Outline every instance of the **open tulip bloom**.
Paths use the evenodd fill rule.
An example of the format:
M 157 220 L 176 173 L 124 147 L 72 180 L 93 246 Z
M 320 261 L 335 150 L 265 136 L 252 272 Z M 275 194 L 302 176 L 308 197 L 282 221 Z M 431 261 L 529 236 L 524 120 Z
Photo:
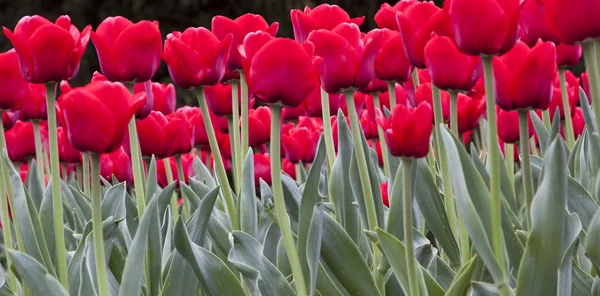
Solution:
M 278 37 L 279 23 L 250 12 L 234 18 L 214 16 L 210 29 L 195 26 L 162 33 L 157 21 L 109 17 L 93 30 L 90 25 L 78 30 L 65 15 L 52 22 L 40 16 L 26 16 L 4 33 L 14 48 L 0 54 L 0 107 L 2 135 L 0 139 L 0 293 L 14 295 L 412 295 L 596 295 L 600 281 L 600 157 L 600 50 L 600 3 L 596 0 L 446 0 L 440 8 L 432 1 L 403 0 L 383 4 L 374 16 L 354 16 L 335 4 L 290 10 L 293 38 Z M 78 74 L 81 57 L 91 39 L 100 65 L 88 84 L 76 86 L 67 81 Z M 197 106 L 179 106 L 176 91 L 181 88 L 197 96 Z M 163 60 L 173 84 L 152 82 Z M 585 73 L 578 73 L 581 59 L 585 64 Z M 365 28 L 371 22 L 379 28 Z

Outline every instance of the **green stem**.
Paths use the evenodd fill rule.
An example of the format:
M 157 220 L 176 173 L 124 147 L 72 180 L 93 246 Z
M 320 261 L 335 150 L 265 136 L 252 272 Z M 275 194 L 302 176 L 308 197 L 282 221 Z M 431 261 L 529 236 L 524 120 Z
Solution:
M 180 183 L 185 184 L 187 180 L 186 181 L 182 163 L 182 159 L 180 154 L 176 155 L 175 156 L 177 167 L 178 179 Z M 188 201 L 184 200 L 183 201 L 183 206 L 184 218 L 187 219 L 191 216 L 191 209 Z
M 135 193 L 137 205 L 138 217 L 142 217 L 145 207 L 144 183 L 143 178 L 143 174 L 141 166 L 141 159 L 137 129 L 135 115 L 129 120 L 129 135 L 131 160 L 132 164 L 134 181 Z
M 486 97 L 486 111 L 488 122 L 488 131 L 490 179 L 491 215 L 490 220 L 492 227 L 492 248 L 498 264 L 503 272 L 505 282 L 501 283 L 496 283 L 502 285 L 507 284 L 508 278 L 508 274 L 506 274 L 506 269 L 504 255 L 504 245 L 501 215 L 500 172 L 500 151 L 498 143 L 498 134 L 496 112 L 496 97 L 494 77 L 492 62 L 492 56 L 482 56 L 484 70 L 484 74 Z
M 35 147 L 36 161 L 38 177 L 40 181 L 40 182 L 44 182 L 44 163 L 43 159 L 42 144 L 40 128 L 38 119 L 33 121 L 34 135 Z
M 385 175 L 389 177 L 390 176 L 388 159 L 387 150 L 387 145 L 385 141 L 384 132 L 382 128 L 379 124 L 377 124 L 377 128 L 378 132 L 379 142 L 381 148 L 382 160 L 383 158 L 384 171 Z M 380 105 L 379 96 L 376 92 L 374 95 L 373 93 L 373 99 L 375 107 L 375 109 L 380 109 Z M 390 96 L 390 103 L 391 101 L 391 94 Z
M 302 184 L 302 164 L 300 163 L 296 164 L 295 163 L 296 180 L 298 184 Z
M 330 117 L 329 94 L 321 87 L 321 95 L 322 115 L 323 127 L 324 131 L 325 143 L 327 155 L 327 160 L 330 171 L 336 158 L 332 129 L 330 121 Z
M 238 196 L 241 189 L 241 176 L 242 175 L 238 176 L 239 171 L 238 170 L 238 158 L 242 155 L 238 155 L 238 149 L 236 143 L 235 136 L 233 133 L 234 128 L 233 117 L 231 116 L 227 116 L 229 134 L 231 146 L 231 151 L 232 159 L 231 157 L 232 165 L 232 176 L 233 180 L 234 190 L 236 192 L 236 196 Z
M 534 193 L 530 159 L 529 143 L 528 110 L 518 110 L 519 122 L 520 148 L 521 158 L 521 166 L 523 174 L 524 191 L 525 195 L 526 207 L 527 210 L 526 215 L 529 227 L 531 227 L 531 206 L 533 198 Z
M 64 181 L 67 181 L 69 177 L 67 170 L 67 164 L 65 163 L 61 163 L 61 168 L 62 176 Z
M 403 218 L 404 230 L 405 256 L 407 265 L 409 281 L 409 295 L 420 295 L 418 279 L 417 277 L 418 273 L 416 269 L 417 267 L 416 258 L 414 254 L 413 237 L 413 212 L 412 200 L 413 196 L 412 187 L 413 180 L 412 179 L 414 160 L 410 158 L 403 158 L 402 164 L 403 174 Z
M 549 131 L 551 128 L 551 116 L 548 109 L 542 111 L 542 117 L 543 123 L 547 130 Z
M 573 147 L 575 141 L 574 134 L 571 112 L 567 90 L 565 73 L 565 69 L 561 67 L 559 70 L 559 76 L 561 92 L 563 108 L 564 109 L 565 119 L 564 131 L 566 136 L 566 140 L 569 150 Z
M 390 109 L 392 109 L 396 106 L 396 100 L 395 85 L 395 81 L 387 81 L 388 87 L 388 91 L 390 103 Z M 393 110 L 389 110 L 391 111 Z
M 8 203 L 6 198 L 0 198 L 1 216 L 1 221 L 4 226 L 3 236 L 4 242 L 4 246 L 6 250 L 12 249 L 13 245 L 12 240 L 12 232 L 6 230 L 10 229 L 11 220 L 10 220 Z M 7 171 L 5 166 L 5 162 L 3 159 L 0 163 L 0 168 L 2 176 L 0 179 L 0 196 L 6 196 L 7 188 L 6 179 Z M 17 280 L 15 275 L 12 270 L 12 260 L 6 251 L 6 259 L 7 269 L 9 272 L 9 281 L 11 287 L 17 287 Z M 0 133 L 2 148 L 3 152 L 5 149 L 4 128 L 2 120 L 0 120 Z M 15 230 L 17 227 L 15 224 Z M 0 111 L 0 116 L 2 114 Z M 4 151 L 2 154 L 4 155 Z
M 58 274 L 61 283 L 67 290 L 69 286 L 67 266 L 63 216 L 63 208 L 59 170 L 60 168 L 58 151 L 57 128 L 55 100 L 57 95 L 58 87 L 58 83 L 54 83 L 54 96 L 48 96 L 46 101 L 47 105 L 47 112 L 49 139 L 50 161 L 51 176 L 53 203 L 53 221 L 55 237 L 56 251 L 56 257 L 58 268 Z
M 291 267 L 296 289 L 299 296 L 307 295 L 306 285 L 294 239 L 285 205 L 281 176 L 280 142 L 281 130 L 281 112 L 282 108 L 279 106 L 272 106 L 271 136 L 270 147 L 271 169 L 273 194 L 274 198 L 274 204 L 277 217 L 282 235 L 283 241 Z
M 92 152 L 89 153 L 91 159 L 92 181 L 91 185 L 92 189 L 92 221 L 94 245 L 95 260 L 98 291 L 100 296 L 107 296 L 110 294 L 109 290 L 108 277 L 105 258 L 103 233 L 102 224 L 101 200 L 100 167 L 100 155 Z
M 241 180 L 243 172 L 243 157 L 245 154 L 241 147 L 240 142 L 240 126 L 239 119 L 238 84 L 237 82 L 232 84 L 232 127 L 229 128 L 230 136 L 233 138 L 231 142 L 232 148 L 232 155 L 234 162 L 233 170 L 235 178 L 236 192 L 236 196 L 239 196 L 241 191 Z
M 458 93 L 455 91 L 450 91 L 450 125 L 452 133 L 456 136 L 460 138 L 458 139 L 461 140 L 463 139 L 459 137 L 458 129 L 458 124 L 457 103 L 457 97 Z
M 82 165 L 79 163 L 77 163 L 76 170 L 76 178 L 78 186 L 82 186 L 82 182 L 81 184 L 83 178 L 82 175 Z
M 177 221 L 179 217 L 178 200 L 177 195 L 174 191 L 170 200 L 171 209 L 172 211 L 173 221 Z M 165 158 L 162 160 L 165 168 L 165 172 L 168 184 L 174 183 L 174 179 L 172 169 L 170 163 L 169 158 Z
M 505 159 L 506 162 L 510 180 L 514 180 L 514 151 L 513 144 L 508 143 L 504 143 Z
M 227 175 L 214 130 L 205 98 L 204 90 L 201 86 L 198 90 L 198 100 L 209 140 L 210 148 L 213 154 L 218 178 L 219 179 L 226 207 L 226 210 L 231 223 L 232 230 L 238 230 L 240 229 L 237 216 L 235 203 L 227 176 Z M 244 104 L 242 102 L 242 109 Z
M 86 153 L 82 153 L 83 179 L 83 186 L 84 194 L 89 196 L 90 194 L 90 168 L 89 164 L 90 160 L 89 159 L 89 155 Z
M 418 87 L 420 83 L 418 73 L 418 69 L 416 68 L 414 68 L 413 72 L 411 74 L 412 79 L 413 83 L 413 86 L 416 93 L 416 88 Z
M 248 88 L 244 73 L 241 69 L 239 73 L 240 75 L 240 80 L 241 86 L 240 84 L 241 96 L 241 111 L 240 109 L 241 117 L 241 142 L 240 147 L 241 151 L 241 155 L 245 155 L 249 148 L 249 144 L 248 137 L 249 137 L 248 130 L 248 112 L 249 108 L 248 97 Z
M 582 43 L 585 62 L 588 74 L 589 83 L 590 91 L 592 102 L 592 106 L 596 120 L 597 130 L 600 130 L 600 71 L 598 68 L 598 64 L 596 60 L 595 44 L 593 40 L 587 40 Z

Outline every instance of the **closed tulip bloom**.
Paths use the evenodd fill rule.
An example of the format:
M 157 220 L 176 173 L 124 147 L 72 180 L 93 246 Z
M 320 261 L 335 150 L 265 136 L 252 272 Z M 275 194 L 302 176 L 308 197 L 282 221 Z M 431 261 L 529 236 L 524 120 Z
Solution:
M 89 25 L 80 33 L 78 29 L 72 25 L 69 17 L 65 15 L 61 16 L 53 23 L 39 15 L 21 17 L 13 32 L 4 27 L 4 33 L 13 45 L 18 56 L 21 72 L 26 81 L 37 83 L 57 82 L 70 79 L 76 75 L 79 68 L 80 61 L 89 40 L 91 29 Z
M 254 160 L 253 158 L 254 166 L 254 179 L 256 187 L 260 186 L 260 181 L 261 179 L 268 184 L 271 185 L 272 181 L 271 177 L 271 173 L 270 158 L 268 154 L 254 154 Z
M 561 93 L 561 89 L 557 87 L 553 87 L 552 99 L 551 100 L 548 109 L 551 117 L 552 119 L 554 115 L 557 109 L 558 109 L 560 117 L 561 120 L 565 120 L 566 116 L 563 105 L 562 97 Z M 576 105 L 578 101 L 575 101 L 570 98 L 568 100 L 570 108 L 571 113 L 569 116 L 573 117 L 573 113 Z
M 570 44 L 590 38 L 595 38 L 600 37 L 600 19 L 597 12 L 600 11 L 600 2 L 593 0 L 579 0 L 575 1 L 553 0 L 537 0 L 542 5 L 543 9 L 544 20 L 549 28 L 564 42 Z
M 412 65 L 418 68 L 425 68 L 424 49 L 427 43 L 430 39 L 433 32 L 446 36 L 446 25 L 443 11 L 432 2 L 419 2 L 410 6 L 403 12 L 399 12 L 396 16 L 400 33 L 403 43 L 403 47 L 408 59 Z
M 129 184 L 133 184 L 133 171 L 130 157 L 127 154 L 121 146 L 118 149 L 110 153 L 100 155 L 100 175 L 108 181 L 110 182 L 113 176 L 120 182 L 126 182 L 128 186 Z
M 58 127 L 57 130 L 58 145 L 59 153 L 59 161 L 62 163 L 81 163 L 81 152 L 71 146 L 71 145 L 68 141 L 67 137 L 62 127 Z
M 296 165 L 284 158 L 283 160 L 282 158 L 282 171 L 288 175 L 291 178 L 295 180 L 296 178 Z
M 128 90 L 123 84 L 116 82 L 96 81 L 83 87 L 71 89 L 67 83 L 60 84 L 63 94 L 59 100 L 59 118 L 69 141 L 74 148 L 83 152 L 92 152 L 100 154 L 113 152 L 121 146 L 127 125 L 132 116 L 145 103 L 145 93 L 139 93 L 132 96 Z
M 373 68 L 375 56 L 383 41 L 383 32 L 378 32 L 365 41 L 361 40 L 361 33 L 358 27 L 354 24 L 343 23 L 331 31 L 324 30 L 320 30 L 312 32 L 307 40 L 314 45 L 314 55 L 317 57 L 315 62 L 319 69 L 322 87 L 329 93 L 340 93 L 352 88 L 359 89 L 367 86 L 375 75 L 374 66 Z
M 146 118 L 136 121 L 136 127 L 137 127 L 139 143 L 142 156 L 148 158 L 154 156 L 159 159 L 169 156 L 167 146 L 167 137 L 165 133 L 165 127 L 168 123 L 167 118 L 161 113 L 156 111 L 152 111 Z M 125 151 L 130 155 L 130 144 L 127 136 L 123 144 Z
M 380 184 L 380 189 L 382 196 L 382 203 L 387 207 L 389 207 L 389 199 L 388 186 L 388 182 L 387 182 Z
M 47 119 L 46 92 L 46 88 L 44 84 L 34 84 L 30 83 L 29 86 L 28 95 L 24 105 L 17 112 L 20 120 L 24 121 L 43 120 Z
M 574 66 L 578 64 L 582 56 L 582 47 L 580 44 L 570 45 L 563 43 L 556 46 L 556 56 L 557 54 L 556 60 L 558 67 L 569 66 Z
M 205 87 L 205 95 L 208 106 L 216 116 L 233 116 L 232 103 L 232 84 L 218 84 L 213 86 Z M 241 103 L 241 89 L 238 84 L 238 98 L 237 96 L 238 103 L 238 107 Z
M 216 131 L 216 136 L 218 145 L 221 152 L 222 159 L 225 161 L 227 160 L 231 160 L 232 158 L 231 143 L 231 139 L 229 135 L 223 133 L 217 132 Z M 229 164 L 229 168 L 227 163 L 225 163 L 226 169 L 226 170 L 230 170 L 230 166 Z M 210 151 L 210 147 L 207 147 L 208 151 Z
M 580 100 L 580 83 L 581 85 L 580 79 L 576 76 L 570 70 L 565 70 L 565 76 L 567 92 L 569 102 L 571 106 L 579 105 Z M 554 81 L 554 88 L 560 88 L 560 77 L 557 75 Z M 562 98 L 562 94 L 560 94 L 558 98 Z M 553 98 L 554 100 L 554 93 Z
M 497 104 L 505 110 L 526 109 L 538 109 L 543 110 L 547 109 L 550 103 L 552 94 L 552 87 L 557 70 L 557 64 L 548 61 L 556 61 L 556 50 L 554 44 L 550 42 L 541 42 L 531 49 L 523 42 L 519 41 L 511 51 L 500 57 L 494 57 L 493 63 L 496 82 L 497 100 Z
M 152 95 L 154 99 L 152 110 L 160 112 L 165 115 L 170 114 L 174 112 L 176 107 L 176 95 L 175 88 L 173 84 L 167 84 L 155 82 L 152 82 L 151 87 L 152 91 Z M 136 83 L 133 88 L 135 93 L 145 92 L 144 85 L 143 83 Z
M 4 111 L 6 112 L 2 112 L 2 120 L 4 131 L 8 131 L 12 129 L 15 125 L 18 120 L 18 115 L 16 112 Z
M 375 74 L 376 78 L 387 81 L 395 81 L 401 83 L 409 80 L 414 67 L 409 61 L 405 51 L 400 49 L 404 48 L 402 39 L 399 32 L 383 29 L 383 38 L 384 40 L 377 52 L 374 60 Z
M 393 109 L 388 120 L 383 119 L 382 126 L 384 130 L 385 140 L 388 146 L 388 150 L 393 156 L 400 157 L 421 158 L 426 156 L 430 149 L 430 144 L 431 134 L 433 127 L 433 112 L 429 103 L 421 103 L 415 108 L 402 105 L 396 105 Z
M 577 138 L 582 135 L 585 127 L 585 121 L 582 110 L 580 107 L 575 107 L 573 113 L 574 114 L 572 118 L 573 126 L 573 127 L 575 138 Z
M 395 85 L 396 103 L 397 104 L 411 104 L 408 97 L 406 89 L 400 84 L 396 83 Z M 386 92 L 379 95 L 379 99 L 382 113 L 385 110 L 384 107 L 388 110 L 392 111 L 391 110 L 389 92 Z M 369 104 L 368 100 L 366 104 Z
M 397 31 L 399 30 L 398 25 L 396 19 L 396 15 L 398 12 L 402 12 L 411 5 L 420 1 L 416 0 L 400 0 L 393 6 L 387 3 L 383 3 L 380 8 L 374 16 L 374 20 L 378 27 L 383 29 L 384 28 L 392 30 Z
M 498 123 L 498 134 L 500 139 L 505 143 L 517 143 L 519 140 L 519 120 L 517 111 L 506 111 L 496 107 Z M 529 122 L 529 138 L 534 134 L 533 125 L 531 119 L 528 114 Z
M 383 114 L 377 109 L 370 110 L 367 107 L 361 114 L 359 118 L 360 125 L 362 129 L 366 139 L 378 139 L 378 132 L 376 120 L 375 121 L 376 116 L 383 116 Z M 376 110 L 378 114 L 380 115 L 375 115 Z
M 418 105 L 423 102 L 427 102 L 431 106 L 433 106 L 433 101 L 431 83 L 421 83 L 418 87 L 415 93 L 415 101 Z M 448 92 L 442 91 L 441 94 L 441 100 L 443 119 L 445 122 L 449 120 L 450 110 L 450 96 Z
M 4 111 L 9 110 L 15 111 L 21 108 L 30 98 L 30 83 L 25 80 L 22 75 L 20 70 L 18 57 L 15 50 L 13 49 L 0 54 L 0 110 Z
M 464 133 L 473 130 L 479 124 L 479 119 L 483 116 L 485 109 L 485 100 L 479 99 L 475 99 L 463 94 L 459 93 L 457 99 L 457 106 L 458 128 L 458 133 Z
M 509 51 L 514 45 L 518 36 L 518 27 L 520 8 L 520 0 L 508 0 L 504 1 L 494 0 L 449 0 L 444 3 L 444 8 L 448 15 L 450 33 L 459 50 L 465 54 L 474 55 L 500 55 Z
M 225 68 L 229 55 L 232 38 L 230 34 L 221 41 L 211 32 L 204 28 L 200 27 L 198 28 L 188 28 L 182 33 L 177 31 L 167 35 L 164 46 L 163 58 L 167 64 L 168 70 L 173 81 L 177 85 L 183 88 L 188 88 L 219 84 L 225 73 Z
M 543 41 L 551 41 L 558 45 L 561 41 L 559 37 L 551 31 L 544 21 L 542 7 L 538 2 L 540 0 L 526 0 L 522 2 L 519 19 L 519 35 L 522 41 L 526 43 L 528 46 L 532 47 L 537 43 L 540 38 Z
M 192 128 L 185 112 L 176 112 L 171 114 L 167 115 L 168 124 L 164 127 L 164 132 L 166 136 L 166 144 L 169 154 L 168 156 L 189 153 L 192 149 Z
M 178 112 L 182 112 L 186 113 L 186 115 L 190 123 L 192 132 L 192 142 L 194 146 L 202 146 L 209 145 L 208 135 L 206 129 L 202 115 L 201 110 L 197 107 L 183 106 L 185 107 L 180 108 Z
M 303 103 L 306 107 L 309 114 L 314 117 L 322 117 L 321 91 L 321 87 L 316 87 L 311 93 L 308 97 Z M 343 94 L 330 94 L 328 102 L 330 111 L 330 116 L 336 115 L 339 109 L 345 106 L 345 100 Z
M 107 17 L 98 27 L 95 32 L 91 32 L 91 38 L 96 49 L 101 70 L 105 77 L 112 81 L 136 81 L 141 82 L 149 80 L 155 75 L 160 65 L 160 60 L 162 52 L 162 38 L 157 21 L 152 22 L 145 20 L 135 23 L 121 16 Z
M 322 4 L 312 9 L 306 6 L 304 10 L 294 9 L 290 12 L 293 28 L 295 40 L 302 43 L 308 38 L 309 34 L 313 31 L 322 29 L 331 31 L 340 24 L 345 23 L 351 23 L 360 26 L 364 21 L 364 16 L 351 19 L 347 12 L 336 5 Z
M 312 163 L 314 160 L 318 143 L 321 133 L 321 129 L 311 129 L 305 126 L 299 126 L 282 133 L 281 139 L 285 154 L 285 158 L 289 161 L 295 164 L 301 162 L 305 164 Z
M 271 114 L 271 109 L 267 107 L 258 107 L 257 109 L 253 109 L 249 110 L 248 118 L 249 142 L 249 146 L 254 147 L 266 143 L 270 140 Z
M 224 40 L 230 33 L 232 36 L 232 40 L 229 58 L 227 62 L 227 70 L 222 82 L 225 82 L 234 79 L 239 79 L 239 73 L 235 72 L 242 69 L 242 63 L 240 54 L 238 50 L 238 46 L 242 45 L 244 40 L 245 36 L 252 32 L 263 31 L 275 37 L 279 28 L 279 23 L 275 22 L 269 25 L 263 17 L 257 14 L 247 13 L 233 20 L 223 16 L 215 16 L 212 20 L 212 31 L 219 40 Z
M 283 108 L 282 113 L 282 117 L 283 121 L 289 121 L 296 120 L 300 117 L 303 116 L 307 116 L 309 113 L 307 106 L 306 101 L 300 105 L 296 107 L 292 108 Z
M 190 154 L 184 154 L 180 157 L 182 158 L 182 163 L 184 176 L 180 179 L 177 168 L 177 163 L 175 157 L 168 157 L 170 169 L 173 177 L 173 181 L 179 186 L 179 182 L 181 181 L 188 184 L 188 178 L 193 172 L 193 161 L 194 157 Z M 156 165 L 157 173 L 157 180 L 159 185 L 164 188 L 169 185 L 168 178 L 167 180 L 164 161 L 157 161 Z
M 425 47 L 425 62 L 429 74 L 431 78 L 432 83 L 442 90 L 460 90 L 469 91 L 477 83 L 482 71 L 482 66 L 481 59 L 475 56 L 471 56 L 461 53 L 456 47 L 450 38 L 436 36 L 431 39 Z
M 11 130 L 5 132 L 5 136 L 8 156 L 14 162 L 27 163 L 28 159 L 35 156 L 35 150 L 34 133 L 33 124 L 30 122 L 26 122 L 18 121 Z

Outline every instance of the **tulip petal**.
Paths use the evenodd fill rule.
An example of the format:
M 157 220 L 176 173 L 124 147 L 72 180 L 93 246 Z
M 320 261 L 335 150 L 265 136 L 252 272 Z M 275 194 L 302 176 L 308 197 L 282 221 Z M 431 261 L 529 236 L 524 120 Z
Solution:
M 319 72 L 321 77 L 322 87 L 329 93 L 338 93 L 353 86 L 354 82 L 354 76 L 357 72 L 359 62 L 359 58 L 353 47 L 342 36 L 326 30 L 318 30 L 312 32 L 307 40 L 315 45 L 315 55 L 320 57 L 324 60 L 319 66 Z
M 556 75 L 557 67 L 556 63 L 547 61 L 555 61 L 556 57 L 556 50 L 554 44 L 550 42 L 544 42 L 532 49 L 515 71 L 511 77 L 510 88 L 511 95 L 514 97 L 516 108 L 531 108 L 545 110 L 551 102 L 553 82 Z
M 378 50 L 380 49 L 383 42 L 383 32 L 380 31 L 379 33 L 375 35 L 372 39 L 367 41 L 358 66 L 354 84 L 356 88 L 360 88 L 368 85 L 371 80 L 374 79 L 375 71 L 374 61 Z
M 151 22 L 147 21 L 142 21 L 126 28 L 117 39 L 112 48 L 113 52 L 118 53 L 115 57 L 115 65 L 120 75 L 122 81 L 131 81 L 135 79 L 140 82 L 150 80 L 156 73 L 160 64 L 160 58 L 162 51 L 162 38 L 158 27 Z
M 17 54 L 19 62 L 20 70 L 25 80 L 30 81 L 33 79 L 34 63 L 33 58 L 29 49 L 24 40 L 17 36 L 11 31 L 5 27 L 3 27 L 4 33 L 9 40 L 13 45 Z
M 71 57 L 75 43 L 70 33 L 53 24 L 40 26 L 29 40 L 29 47 L 34 58 L 34 62 L 33 77 L 30 82 L 37 83 L 43 83 L 51 81 L 59 81 L 70 78 L 73 73 L 70 73 Z
M 295 40 L 301 43 L 305 43 L 304 42 L 312 31 L 319 29 L 319 24 L 311 18 L 304 13 L 297 9 L 293 9 L 290 13 L 293 27 L 294 35 Z

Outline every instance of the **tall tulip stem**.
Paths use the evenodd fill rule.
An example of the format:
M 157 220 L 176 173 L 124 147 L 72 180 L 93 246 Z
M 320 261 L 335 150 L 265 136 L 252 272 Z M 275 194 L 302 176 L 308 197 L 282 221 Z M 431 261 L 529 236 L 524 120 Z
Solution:
M 585 63 L 586 65 L 588 75 L 590 92 L 592 101 L 592 105 L 594 113 L 596 120 L 597 130 L 600 130 L 600 73 L 598 68 L 598 64 L 596 58 L 595 45 L 593 40 L 587 40 L 582 43 Z
M 83 190 L 84 194 L 89 195 L 90 193 L 90 162 L 89 155 L 85 153 L 82 153 L 83 181 Z
M 173 193 L 170 202 L 173 217 L 173 221 L 177 221 L 179 217 L 178 201 L 178 197 L 176 193 L 174 191 Z M 169 158 L 165 158 L 161 161 L 163 161 L 166 176 L 168 184 L 170 184 L 174 182 L 173 172 L 171 167 Z
M 38 176 L 40 182 L 44 182 L 44 163 L 43 158 L 44 158 L 42 150 L 42 144 L 40 128 L 39 121 L 34 119 L 33 123 L 34 133 L 35 149 L 36 161 L 36 165 Z
M 458 128 L 458 124 L 457 103 L 457 99 L 458 93 L 455 91 L 450 91 L 450 125 L 452 133 L 457 137 L 459 137 Z
M 551 115 L 548 109 L 542 111 L 542 119 L 543 123 L 547 130 L 550 130 L 551 128 Z
M 527 212 L 526 214 L 529 227 L 531 227 L 531 206 L 533 199 L 534 192 L 532 175 L 530 159 L 529 138 L 528 115 L 528 110 L 518 110 L 519 122 L 519 136 L 521 159 L 521 163 L 523 178 L 525 198 Z
M 240 77 L 241 107 L 240 114 L 241 112 L 241 142 L 240 147 L 241 155 L 245 155 L 244 151 L 248 151 L 249 148 L 248 113 L 249 108 L 248 87 L 245 76 L 245 73 L 241 70 L 239 71 Z
M 488 123 L 488 142 L 489 144 L 488 151 L 490 166 L 490 186 L 491 208 L 491 215 L 490 220 L 492 227 L 492 248 L 497 262 L 505 275 L 505 281 L 509 280 L 506 271 L 504 256 L 504 245 L 501 212 L 500 171 L 500 159 L 501 155 L 498 143 L 498 136 L 496 106 L 496 97 L 494 77 L 492 62 L 492 56 L 483 55 L 482 59 L 484 71 L 484 78 L 486 98 L 486 111 Z M 505 283 L 496 283 L 504 285 Z
M 50 160 L 51 178 L 53 202 L 53 221 L 55 237 L 56 251 L 56 258 L 57 262 L 59 279 L 64 288 L 68 289 L 68 279 L 65 242 L 63 216 L 63 206 L 61 193 L 60 174 L 60 168 L 58 150 L 56 111 L 55 102 L 58 90 L 58 83 L 54 83 L 54 96 L 48 96 L 46 101 L 47 107 L 47 112 L 49 139 Z
M 390 103 L 390 109 L 393 109 L 397 102 L 396 98 L 395 87 L 395 81 L 387 81 L 388 87 L 388 91 Z
M 8 203 L 6 198 L 0 198 L 1 216 L 1 221 L 3 226 L 4 224 L 7 229 L 11 222 L 10 218 L 9 211 Z M 8 173 L 5 168 L 5 161 L 1 159 L 0 164 L 0 171 L 2 175 L 0 178 L 0 196 L 6 196 L 7 186 L 6 182 L 7 178 L 4 176 Z M 12 263 L 11 257 L 7 253 L 6 260 L 7 269 L 9 272 L 9 282 L 12 287 L 16 287 L 17 280 L 14 274 L 11 269 Z M 4 242 L 4 246 L 6 250 L 13 248 L 12 237 L 12 231 L 2 231 L 3 235 Z M 5 150 L 4 128 L 2 120 L 0 120 L 0 135 L 2 142 L 2 150 Z M 0 116 L 2 114 L 0 111 Z M 1 153 L 4 155 L 4 152 Z
M 145 201 L 143 173 L 141 166 L 141 159 L 139 141 L 137 130 L 135 115 L 130 119 L 128 127 L 129 131 L 130 150 L 134 181 L 135 193 L 137 205 L 138 217 L 142 217 L 145 207 Z
M 225 168 L 212 123 L 206 101 L 205 97 L 204 88 L 198 88 L 197 97 L 208 136 L 210 148 L 213 154 L 217 174 L 221 187 L 225 203 L 227 213 L 231 224 L 232 230 L 238 230 L 240 229 L 238 221 L 235 203 Z
M 403 217 L 405 252 L 405 259 L 407 263 L 409 282 L 409 295 L 420 295 L 417 275 L 418 275 L 416 259 L 414 252 L 413 239 L 413 208 L 412 201 L 413 197 L 412 186 L 413 181 L 412 178 L 415 161 L 411 158 L 403 158 L 402 162 L 403 184 Z
M 180 181 L 183 185 L 187 181 L 185 178 L 185 174 L 183 169 L 182 158 L 180 154 L 176 154 L 178 155 L 175 155 L 177 170 L 179 183 Z M 191 216 L 191 209 L 188 201 L 184 200 L 183 203 L 183 208 L 184 218 L 187 219 Z
M 93 230 L 94 250 L 98 290 L 99 296 L 107 296 L 110 294 L 108 280 L 108 276 L 106 266 L 104 247 L 103 231 L 102 226 L 102 213 L 101 208 L 102 200 L 100 191 L 101 187 L 100 180 L 100 155 L 95 153 L 90 152 L 89 156 L 91 160 L 92 181 L 91 185 L 92 189 L 92 224 Z
M 232 114 L 231 118 L 232 120 L 231 125 L 229 128 L 230 138 L 231 136 L 232 155 L 234 162 L 234 172 L 236 191 L 236 196 L 239 196 L 241 191 L 241 184 L 243 160 L 243 152 L 240 143 L 240 124 L 239 119 L 238 82 L 232 84 Z
M 378 123 L 377 127 L 380 147 L 381 147 L 381 151 L 383 162 L 384 168 L 384 172 L 386 176 L 390 176 L 389 167 L 387 148 L 386 142 L 385 141 L 384 132 L 381 126 Z M 376 110 L 381 108 L 378 94 L 373 94 L 373 99 Z M 391 92 L 390 94 L 390 104 L 391 104 Z M 395 106 L 395 105 L 389 105 L 391 106 Z
M 573 147 L 575 140 L 574 135 L 573 124 L 572 120 L 568 94 L 567 90 L 565 73 L 565 69 L 561 67 L 558 72 L 559 74 L 560 85 L 564 115 L 565 113 L 564 129 L 566 137 L 566 141 L 569 149 Z
M 271 136 L 270 145 L 270 155 L 272 183 L 275 211 L 282 235 L 284 246 L 286 250 L 289 262 L 291 266 L 297 292 L 299 296 L 307 295 L 306 285 L 299 258 L 286 209 L 285 202 L 283 195 L 283 189 L 281 177 L 281 161 L 280 157 L 281 133 L 281 115 L 282 107 L 278 106 L 272 106 Z
M 328 167 L 331 169 L 335 160 L 335 151 L 332 128 L 330 121 L 330 116 L 329 95 L 323 88 L 320 89 L 321 93 L 322 117 L 324 133 Z

